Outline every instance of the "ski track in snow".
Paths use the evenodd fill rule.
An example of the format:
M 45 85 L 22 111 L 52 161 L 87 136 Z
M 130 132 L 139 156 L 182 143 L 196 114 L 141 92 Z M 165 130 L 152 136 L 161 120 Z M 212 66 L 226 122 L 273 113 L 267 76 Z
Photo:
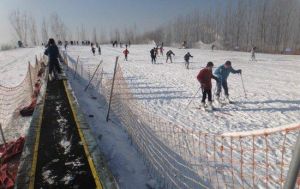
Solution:
M 200 129 L 200 130 L 218 133 L 237 131 L 244 131 L 281 126 L 297 122 L 300 120 L 300 88 L 298 75 L 300 70 L 300 56 L 264 54 L 257 54 L 257 61 L 253 62 L 249 61 L 250 57 L 250 53 L 244 52 L 222 51 L 215 51 L 195 49 L 179 49 L 164 47 L 166 53 L 171 48 L 176 55 L 173 59 L 173 64 L 169 63 L 165 64 L 165 56 L 158 56 L 158 64 L 151 64 L 149 50 L 154 47 L 151 45 L 135 45 L 130 47 L 129 61 L 125 62 L 122 52 L 124 48 L 114 48 L 103 44 L 102 49 L 102 55 L 93 56 L 89 47 L 69 47 L 68 54 L 76 60 L 77 56 L 80 56 L 80 61 L 86 64 L 98 64 L 102 58 L 104 61 L 103 66 L 106 73 L 106 77 L 111 77 L 113 71 L 115 56 L 120 56 L 119 62 L 123 69 L 124 75 L 136 99 L 157 114 L 187 127 Z M 194 107 L 199 107 L 201 95 L 200 92 L 193 100 L 192 97 L 199 88 L 199 84 L 196 77 L 201 68 L 205 66 L 208 61 L 213 61 L 216 67 L 224 63 L 227 59 L 233 62 L 233 68 L 243 70 L 243 78 L 247 94 L 247 98 L 245 98 L 240 75 L 236 74 L 231 74 L 228 79 L 230 98 L 237 103 L 227 105 L 212 113 L 206 112 L 199 110 Z M 184 68 L 183 57 L 186 52 L 190 52 L 194 57 L 191 62 L 189 71 Z M 191 99 L 193 101 L 187 109 L 186 106 Z M 213 93 L 215 90 L 215 83 L 213 80 Z

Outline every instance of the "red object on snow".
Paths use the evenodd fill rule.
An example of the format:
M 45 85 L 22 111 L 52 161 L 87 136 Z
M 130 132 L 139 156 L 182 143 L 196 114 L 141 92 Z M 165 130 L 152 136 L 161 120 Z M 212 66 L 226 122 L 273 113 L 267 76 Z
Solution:
M 13 142 L 10 142 L 5 145 L 4 144 L 0 146 L 1 159 L 0 172 L 0 188 L 3 189 L 12 189 L 14 186 L 15 179 L 17 174 L 19 162 L 19 160 L 17 157 L 22 151 L 24 146 L 25 140 L 24 136 L 19 138 L 19 139 Z

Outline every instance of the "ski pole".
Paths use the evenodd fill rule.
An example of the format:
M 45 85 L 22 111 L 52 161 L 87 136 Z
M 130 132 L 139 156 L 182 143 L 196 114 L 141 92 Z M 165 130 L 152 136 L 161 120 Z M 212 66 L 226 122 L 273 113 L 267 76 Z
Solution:
M 198 90 L 195 94 L 187 105 L 185 109 L 187 109 L 196 96 L 199 92 L 201 88 L 201 85 Z
M 245 96 L 246 99 L 247 97 L 246 92 L 243 79 L 242 74 L 240 74 L 243 88 Z

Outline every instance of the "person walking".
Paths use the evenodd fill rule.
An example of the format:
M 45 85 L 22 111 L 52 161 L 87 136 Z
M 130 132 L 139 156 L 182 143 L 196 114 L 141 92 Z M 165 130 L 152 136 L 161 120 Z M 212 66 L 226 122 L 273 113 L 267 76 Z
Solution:
M 59 50 L 56 44 L 54 39 L 52 38 L 50 38 L 48 42 L 47 47 L 44 53 L 47 57 L 48 55 L 49 74 L 49 76 L 50 82 L 54 77 L 54 79 L 58 79 L 58 74 L 61 74 L 62 70 L 59 64 L 59 59 L 62 60 L 62 58 L 59 52 Z

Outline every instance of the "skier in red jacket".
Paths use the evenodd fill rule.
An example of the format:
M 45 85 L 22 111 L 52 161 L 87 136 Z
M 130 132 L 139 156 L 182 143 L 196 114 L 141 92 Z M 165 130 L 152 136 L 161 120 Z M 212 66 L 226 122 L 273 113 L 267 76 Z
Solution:
M 212 69 L 214 65 L 212 62 L 208 62 L 206 67 L 200 71 L 197 77 L 197 80 L 200 82 L 202 90 L 202 95 L 203 93 L 202 100 L 202 104 L 204 108 L 205 106 L 206 95 L 207 97 L 208 95 L 208 107 L 212 109 L 212 90 L 211 92 L 212 86 L 211 79 L 215 79 L 216 81 L 219 79 L 212 74 Z
M 123 51 L 123 53 L 125 56 L 125 60 L 128 61 L 128 56 L 129 52 L 127 48 Z

